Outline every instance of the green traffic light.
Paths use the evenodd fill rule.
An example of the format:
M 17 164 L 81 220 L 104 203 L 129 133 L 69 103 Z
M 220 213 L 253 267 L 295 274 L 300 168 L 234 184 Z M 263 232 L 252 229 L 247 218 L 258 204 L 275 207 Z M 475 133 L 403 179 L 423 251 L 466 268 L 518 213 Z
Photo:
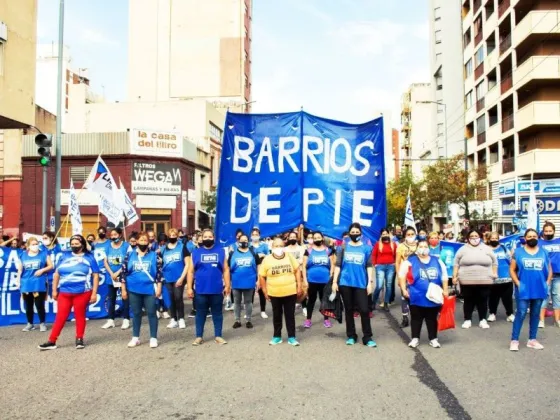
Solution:
M 41 156 L 40 161 L 41 166 L 48 166 L 50 162 L 50 159 L 46 157 L 42 157 Z

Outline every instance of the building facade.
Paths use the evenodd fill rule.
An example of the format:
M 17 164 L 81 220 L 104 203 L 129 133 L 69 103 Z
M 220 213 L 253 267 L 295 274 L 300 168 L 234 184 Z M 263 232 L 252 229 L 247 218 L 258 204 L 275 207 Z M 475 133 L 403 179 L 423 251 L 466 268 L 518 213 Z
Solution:
M 538 191 L 542 212 L 541 223 L 549 219 L 560 225 L 560 210 L 552 205 L 560 195 L 555 183 L 560 176 L 560 114 L 560 2 L 552 0 L 462 0 L 465 103 L 465 135 L 468 140 L 468 164 L 487 170 L 489 183 L 487 190 L 481 192 L 480 200 L 491 199 L 499 216 L 495 221 L 495 227 L 503 232 L 512 231 L 512 224 L 523 225 L 523 200 L 525 183 L 532 178 L 547 189 Z M 511 214 L 512 198 L 514 210 Z
M 391 145 L 392 157 L 394 164 L 392 178 L 394 180 L 398 180 L 400 175 L 401 167 L 401 159 L 400 161 L 401 152 L 399 135 L 399 131 L 396 129 L 391 129 Z
M 230 104 L 231 109 L 250 110 L 251 94 L 251 61 L 252 7 L 251 0 L 207 0 L 203 2 L 196 0 L 136 0 L 129 2 L 129 44 L 128 101 L 162 102 L 190 98 L 203 98 L 220 103 Z

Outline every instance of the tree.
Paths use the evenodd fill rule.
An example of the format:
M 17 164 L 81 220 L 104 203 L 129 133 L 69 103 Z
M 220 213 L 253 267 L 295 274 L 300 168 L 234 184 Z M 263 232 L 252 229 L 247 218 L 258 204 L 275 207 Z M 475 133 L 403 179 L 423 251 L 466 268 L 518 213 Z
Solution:
M 399 178 L 390 182 L 387 188 L 387 193 L 388 225 L 402 225 L 404 221 L 405 208 L 409 189 L 410 188 L 413 213 L 416 219 L 422 221 L 432 214 L 430 211 L 430 207 L 423 197 L 422 188 L 422 183 L 414 179 L 413 174 L 409 171 L 404 171 Z
M 202 206 L 208 214 L 215 214 L 217 200 L 216 187 L 212 187 L 210 191 L 206 192 L 203 192 L 201 203 Z

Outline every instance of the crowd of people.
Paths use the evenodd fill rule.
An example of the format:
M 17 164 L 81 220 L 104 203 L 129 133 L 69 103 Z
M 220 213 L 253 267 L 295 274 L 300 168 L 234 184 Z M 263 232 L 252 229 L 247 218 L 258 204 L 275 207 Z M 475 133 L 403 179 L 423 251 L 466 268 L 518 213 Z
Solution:
M 273 331 L 270 346 L 283 343 L 282 331 L 285 325 L 288 344 L 297 346 L 295 311 L 300 304 L 305 318 L 303 328 L 311 329 L 318 302 L 339 297 L 343 303 L 347 346 L 358 342 L 355 319 L 360 318 L 363 345 L 376 348 L 372 327 L 372 312 L 378 309 L 388 311 L 397 298 L 395 288 L 401 291 L 402 328 L 411 327 L 410 348 L 419 347 L 422 325 L 426 324 L 430 347 L 441 348 L 438 338 L 438 317 L 445 299 L 451 294 L 457 293 L 463 302 L 463 329 L 470 329 L 475 308 L 480 328 L 485 329 L 498 320 L 497 311 L 500 301 L 504 307 L 507 321 L 512 323 L 510 350 L 518 351 L 520 334 L 525 317 L 530 314 L 528 348 L 544 349 L 537 339 L 538 328 L 543 328 L 548 304 L 552 298 L 555 325 L 560 326 L 560 247 L 555 240 L 555 226 L 547 221 L 541 233 L 530 228 L 524 232 L 522 245 L 511 251 L 501 245 L 497 232 L 481 233 L 475 230 L 463 233 L 465 243 L 455 254 L 451 272 L 443 260 L 442 240 L 454 240 L 450 235 L 411 227 L 383 229 L 377 241 L 365 240 L 359 223 L 353 223 L 340 241 L 327 238 L 320 232 L 307 231 L 303 226 L 272 238 L 262 238 L 258 227 L 248 233 L 238 230 L 235 243 L 226 249 L 216 241 L 212 230 L 208 229 L 188 235 L 174 228 L 158 236 L 152 231 L 131 234 L 126 240 L 120 228 L 99 228 L 96 236 L 73 235 L 70 240 L 70 251 L 62 251 L 53 232 L 45 232 L 40 243 L 35 237 L 28 240 L 19 259 L 20 288 L 25 304 L 28 323 L 22 331 L 34 331 L 34 306 L 39 318 L 39 331 L 47 331 L 45 320 L 45 301 L 50 297 L 58 302 L 58 311 L 47 342 L 38 346 L 42 350 L 56 349 L 58 338 L 73 308 L 76 328 L 76 348 L 84 348 L 87 306 L 96 301 L 100 278 L 108 284 L 108 319 L 102 328 L 115 328 L 115 301 L 122 296 L 122 330 L 129 329 L 132 312 L 132 335 L 128 348 L 140 345 L 142 318 L 145 313 L 149 327 L 149 346 L 158 347 L 158 317 L 169 318 L 168 328 L 186 329 L 184 291 L 194 307 L 189 315 L 195 319 L 195 346 L 203 345 L 206 320 L 212 318 L 215 342 L 221 345 L 228 343 L 223 337 L 224 310 L 234 312 L 233 329 L 253 327 L 253 304 L 255 295 L 259 296 L 261 318 L 267 319 L 266 304 L 271 303 Z M 323 328 L 332 328 L 332 322 L 327 314 L 321 313 Z M 168 292 L 169 305 L 162 298 L 163 287 Z

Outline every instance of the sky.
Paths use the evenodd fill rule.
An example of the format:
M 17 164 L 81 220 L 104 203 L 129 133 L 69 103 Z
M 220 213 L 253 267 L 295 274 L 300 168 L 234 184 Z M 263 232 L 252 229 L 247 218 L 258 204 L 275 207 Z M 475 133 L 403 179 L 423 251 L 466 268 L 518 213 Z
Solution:
M 380 112 L 391 113 L 392 126 L 398 127 L 401 96 L 412 82 L 429 82 L 428 15 L 428 1 L 417 0 L 253 0 L 252 69 L 253 83 L 252 88 L 253 112 L 276 112 L 304 110 L 320 116 L 356 123 L 370 120 L 378 116 Z M 73 68 L 88 68 L 92 86 L 112 101 L 126 99 L 128 16 L 128 0 L 66 0 L 64 42 L 70 49 Z M 58 0 L 38 0 L 38 43 L 58 43 Z

